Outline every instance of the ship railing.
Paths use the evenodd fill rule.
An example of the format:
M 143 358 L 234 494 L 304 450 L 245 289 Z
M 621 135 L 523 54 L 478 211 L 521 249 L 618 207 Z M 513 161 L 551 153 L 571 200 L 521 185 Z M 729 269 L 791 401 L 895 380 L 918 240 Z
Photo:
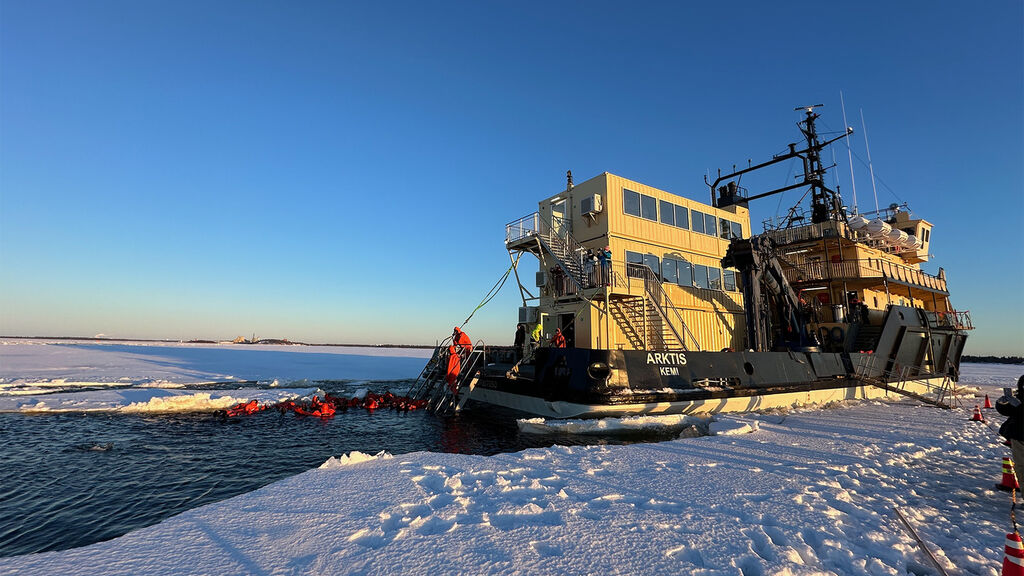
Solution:
M 777 245 L 781 245 L 823 238 L 834 238 L 839 236 L 839 229 L 837 223 L 833 222 L 823 222 L 812 224 L 775 230 L 767 230 L 760 235 L 772 239 Z
M 897 281 L 930 289 L 945 292 L 947 286 L 944 278 L 928 274 L 918 269 L 876 258 L 849 260 L 834 262 L 812 261 L 797 262 L 788 254 L 785 259 L 789 261 L 783 268 L 789 282 L 808 281 L 815 281 L 846 278 L 879 278 Z
M 535 235 L 540 232 L 541 221 L 539 212 L 534 212 L 507 224 L 506 225 L 506 244 L 509 245 L 524 239 Z
M 688 340 L 692 340 L 696 350 L 700 350 L 699 343 L 689 330 L 678 309 L 672 302 L 662 286 L 663 278 L 646 265 L 638 263 L 626 263 L 627 277 L 643 279 L 645 290 L 656 309 L 663 319 L 684 350 L 690 350 L 687 344 Z M 665 308 L 672 311 L 675 321 L 674 323 Z M 682 331 L 682 335 L 677 328 L 677 324 Z
M 950 310 L 952 311 L 938 312 L 934 313 L 934 323 L 933 327 L 941 327 L 952 328 L 956 330 L 972 330 L 974 329 L 969 310 Z

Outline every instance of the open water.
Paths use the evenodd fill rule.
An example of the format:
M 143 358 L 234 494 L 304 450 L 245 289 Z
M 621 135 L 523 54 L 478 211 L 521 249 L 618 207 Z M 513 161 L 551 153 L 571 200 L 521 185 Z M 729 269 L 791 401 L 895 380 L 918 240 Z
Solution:
M 77 547 L 116 537 L 196 507 L 244 493 L 320 465 L 328 458 L 356 450 L 371 454 L 385 449 L 393 454 L 428 451 L 487 455 L 555 444 L 614 443 L 667 440 L 666 433 L 623 437 L 536 435 L 520 434 L 513 414 L 468 411 L 445 419 L 422 411 L 403 413 L 387 410 L 353 409 L 327 420 L 268 410 L 254 415 L 222 420 L 208 413 L 157 415 L 110 413 L 0 413 L 0 438 L 4 439 L 0 472 L 0 557 Z M 380 393 L 388 389 L 402 394 L 411 382 L 362 382 L 357 387 Z M 321 389 L 339 396 L 353 394 L 357 383 L 317 382 Z

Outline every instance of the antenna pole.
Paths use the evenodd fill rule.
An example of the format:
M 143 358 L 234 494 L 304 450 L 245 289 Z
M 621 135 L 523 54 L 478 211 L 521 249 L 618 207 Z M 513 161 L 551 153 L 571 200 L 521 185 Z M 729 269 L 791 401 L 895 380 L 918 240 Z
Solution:
M 862 127 L 864 131 L 865 141 L 865 145 L 868 159 L 869 169 L 874 196 L 876 217 L 879 210 L 877 195 L 877 190 L 875 184 L 875 180 L 868 141 L 868 136 L 864 119 L 863 109 L 860 109 L 860 113 L 862 122 Z
M 852 159 L 852 151 L 849 139 L 847 139 L 846 143 L 848 150 L 848 159 L 851 175 L 851 182 L 853 198 L 854 212 L 855 214 L 859 213 L 854 174 L 854 169 Z M 841 102 L 843 117 L 844 127 L 849 127 L 845 110 L 845 104 L 842 91 L 840 91 Z

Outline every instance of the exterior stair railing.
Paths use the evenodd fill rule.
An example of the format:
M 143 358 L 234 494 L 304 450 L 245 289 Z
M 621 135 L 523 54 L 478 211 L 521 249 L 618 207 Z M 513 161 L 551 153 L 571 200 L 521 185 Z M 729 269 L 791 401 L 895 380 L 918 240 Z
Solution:
M 648 265 L 636 263 L 627 263 L 627 276 L 641 278 L 644 282 L 645 290 L 653 307 L 661 317 L 675 338 L 684 350 L 691 350 L 687 345 L 687 336 L 694 344 L 695 350 L 699 351 L 700 347 L 698 341 L 689 330 L 678 310 L 662 287 L 661 279 Z M 680 334 L 665 308 L 670 309 L 683 332 Z
M 578 293 L 582 298 L 582 293 L 587 284 L 584 277 L 584 265 L 581 258 L 585 248 L 574 239 L 568 231 L 568 226 L 565 220 L 556 217 L 556 226 L 536 212 L 506 225 L 506 245 L 528 238 L 534 238 L 540 243 L 544 250 L 553 256 L 556 264 L 575 285 Z
M 451 336 L 436 347 L 432 356 L 416 381 L 410 388 L 409 398 L 426 401 L 426 408 L 439 414 L 446 414 L 457 411 L 461 408 L 479 377 L 479 372 L 484 364 L 485 348 L 482 341 L 477 343 L 470 352 L 459 352 L 460 360 L 460 372 L 451 388 L 446 381 L 446 370 Z
M 591 285 L 582 259 L 586 249 L 569 234 L 567 222 L 558 217 L 550 221 L 536 212 L 506 225 L 506 245 L 510 246 L 526 240 L 536 239 L 543 249 L 552 256 L 556 264 L 575 286 L 577 295 L 589 302 L 582 292 Z M 673 338 L 683 350 L 690 350 L 687 341 L 692 341 L 696 350 L 701 350 L 698 341 L 689 330 L 677 308 L 673 304 L 661 285 L 661 279 L 647 265 L 627 263 L 627 276 L 644 280 L 646 300 L 657 315 L 660 325 L 668 328 L 668 334 L 659 328 L 660 345 L 667 348 L 666 336 Z M 620 325 L 632 344 L 638 348 L 637 328 L 621 307 L 616 313 L 628 322 Z M 628 285 L 618 273 L 614 272 L 613 285 Z M 655 325 L 649 317 L 644 317 L 645 330 Z M 671 309 L 671 315 L 665 308 Z M 610 314 L 612 307 L 609 303 Z M 676 326 L 681 328 L 682 334 Z

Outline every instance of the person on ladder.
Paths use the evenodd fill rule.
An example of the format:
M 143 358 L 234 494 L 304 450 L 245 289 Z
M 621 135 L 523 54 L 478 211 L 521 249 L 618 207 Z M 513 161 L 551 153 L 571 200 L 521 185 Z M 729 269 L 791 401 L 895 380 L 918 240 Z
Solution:
M 453 331 L 452 340 L 452 344 L 459 349 L 459 353 L 464 356 L 468 356 L 472 349 L 472 342 L 466 333 L 462 332 L 459 327 L 455 327 Z

